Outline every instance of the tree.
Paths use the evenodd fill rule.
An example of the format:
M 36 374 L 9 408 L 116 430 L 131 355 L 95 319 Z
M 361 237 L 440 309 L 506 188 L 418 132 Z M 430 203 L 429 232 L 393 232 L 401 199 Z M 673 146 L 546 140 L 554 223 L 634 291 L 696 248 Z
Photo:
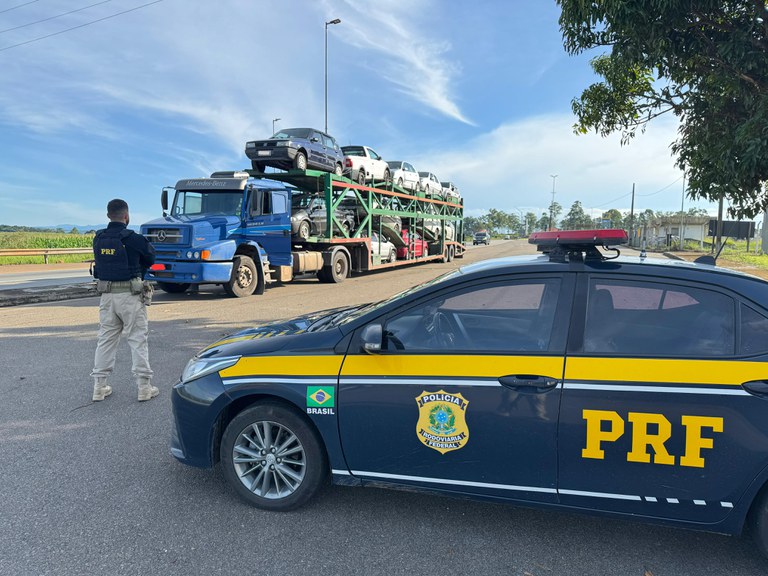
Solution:
M 524 235 L 528 235 L 532 232 L 538 227 L 538 222 L 535 213 L 531 212 L 527 212 L 524 219 L 525 229 Z
M 70 231 L 69 233 L 72 234 L 80 234 L 79 230 L 75 227 L 73 227 Z
M 552 202 L 549 207 L 549 222 L 547 228 L 543 229 L 552 229 L 556 228 L 556 224 L 558 220 L 559 216 L 563 210 L 562 206 L 557 202 Z
M 576 131 L 585 133 L 591 129 L 604 136 L 621 131 L 624 144 L 656 117 L 670 112 L 680 119 L 679 138 L 671 145 L 677 164 L 688 176 L 690 197 L 715 201 L 728 197 L 732 206 L 729 210 L 734 217 L 751 217 L 768 207 L 768 195 L 762 185 L 768 178 L 768 141 L 763 128 L 768 125 L 768 6 L 764 0 L 601 0 L 587 2 L 581 0 L 557 0 L 562 8 L 560 23 L 566 51 L 576 54 L 602 47 L 611 50 L 592 60 L 592 67 L 604 81 L 590 85 L 572 105 L 577 120 Z
M 602 219 L 610 221 L 609 228 L 622 228 L 623 215 L 616 209 L 610 209 L 602 214 Z
M 535 225 L 535 229 L 539 231 L 547 231 L 550 223 L 550 217 L 548 213 L 544 212 L 538 220 Z
M 471 216 L 466 216 L 464 219 L 464 229 L 465 233 L 472 234 L 480 230 L 485 228 L 485 224 L 479 218 Z
M 577 200 L 572 205 L 568 213 L 562 221 L 561 226 L 563 229 L 570 230 L 588 229 L 593 227 L 592 218 L 584 212 L 581 202 Z

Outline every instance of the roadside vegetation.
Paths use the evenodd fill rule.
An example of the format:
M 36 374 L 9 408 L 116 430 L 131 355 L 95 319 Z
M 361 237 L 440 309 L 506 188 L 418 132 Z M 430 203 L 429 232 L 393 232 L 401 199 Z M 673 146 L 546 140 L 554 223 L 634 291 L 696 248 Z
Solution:
M 0 250 L 15 249 L 73 248 L 90 248 L 93 244 L 93 234 L 79 234 L 76 230 L 70 233 L 44 232 L 0 232 Z M 43 256 L 0 256 L 0 265 L 23 264 L 41 264 L 45 262 Z M 48 263 L 74 263 L 87 261 L 93 259 L 91 254 L 74 254 L 72 255 L 48 255 Z

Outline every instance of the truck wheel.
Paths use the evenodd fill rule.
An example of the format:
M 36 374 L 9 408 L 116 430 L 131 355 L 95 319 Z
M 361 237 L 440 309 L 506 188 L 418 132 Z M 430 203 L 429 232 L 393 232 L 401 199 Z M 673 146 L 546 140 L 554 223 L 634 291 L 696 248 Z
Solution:
M 334 168 L 334 174 L 338 176 L 342 176 L 343 172 L 343 168 L 341 164 L 339 163 L 337 163 Z
M 310 236 L 310 223 L 304 219 L 299 225 L 297 233 L 298 238 L 303 241 L 307 241 Z
M 303 171 L 307 169 L 307 157 L 303 152 L 299 151 L 294 158 L 293 163 L 294 168 L 298 170 L 302 170 Z
M 232 276 L 229 282 L 223 285 L 225 290 L 230 296 L 237 297 L 244 297 L 253 294 L 258 284 L 258 275 L 255 264 L 251 258 L 244 255 L 234 257 Z
M 357 180 L 358 184 L 364 185 L 366 181 L 366 176 L 364 171 L 361 167 L 358 172 L 358 176 Z
M 319 281 L 327 283 L 342 283 L 347 276 L 349 271 L 349 265 L 345 253 L 339 250 L 334 253 L 332 257 L 330 266 L 324 266 L 322 270 L 317 274 Z
M 157 282 L 158 287 L 166 293 L 177 294 L 185 292 L 191 285 L 188 283 L 175 283 Z
M 447 261 L 450 262 L 454 259 L 455 251 L 454 253 L 455 248 L 451 245 L 452 246 L 448 246 L 447 250 L 448 252 L 448 256 Z
M 301 507 L 314 496 L 328 478 L 328 467 L 322 444 L 308 423 L 292 409 L 276 404 L 260 404 L 243 411 L 230 422 L 223 435 L 220 447 L 220 453 L 224 476 L 237 494 L 253 505 L 263 509 L 275 511 L 285 511 Z

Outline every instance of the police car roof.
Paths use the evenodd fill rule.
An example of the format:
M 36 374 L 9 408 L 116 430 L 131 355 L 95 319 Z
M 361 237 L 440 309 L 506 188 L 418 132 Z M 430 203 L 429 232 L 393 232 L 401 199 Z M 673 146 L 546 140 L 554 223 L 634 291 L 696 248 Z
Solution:
M 740 271 L 723 268 L 711 265 L 672 259 L 652 258 L 642 258 L 638 256 L 625 256 L 604 260 L 591 260 L 560 263 L 551 260 L 547 254 L 495 258 L 461 266 L 458 270 L 463 274 L 495 275 L 495 273 L 521 271 L 525 267 L 537 271 L 559 271 L 617 270 L 621 268 L 625 272 L 663 276 L 679 277 L 703 274 L 715 274 L 720 276 L 753 280 L 766 284 L 766 280 Z M 583 264 L 583 270 L 573 267 Z

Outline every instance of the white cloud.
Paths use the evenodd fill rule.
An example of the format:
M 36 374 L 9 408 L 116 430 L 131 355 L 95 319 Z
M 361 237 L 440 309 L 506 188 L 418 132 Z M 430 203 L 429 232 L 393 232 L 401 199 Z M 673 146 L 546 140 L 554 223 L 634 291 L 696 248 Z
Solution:
M 682 172 L 675 167 L 669 146 L 676 136 L 677 124 L 671 119 L 659 119 L 627 146 L 621 146 L 618 137 L 601 138 L 595 135 L 573 135 L 573 117 L 566 115 L 534 117 L 500 126 L 494 130 L 448 149 L 427 151 L 413 160 L 418 169 L 434 171 L 441 179 L 454 181 L 462 191 L 468 211 L 479 211 L 494 208 L 505 210 L 522 209 L 539 213 L 548 207 L 552 199 L 552 175 L 557 174 L 555 200 L 567 210 L 578 199 L 586 210 L 629 209 L 632 185 L 636 185 L 635 210 L 679 210 L 682 194 L 682 182 L 656 193 L 682 177 Z

